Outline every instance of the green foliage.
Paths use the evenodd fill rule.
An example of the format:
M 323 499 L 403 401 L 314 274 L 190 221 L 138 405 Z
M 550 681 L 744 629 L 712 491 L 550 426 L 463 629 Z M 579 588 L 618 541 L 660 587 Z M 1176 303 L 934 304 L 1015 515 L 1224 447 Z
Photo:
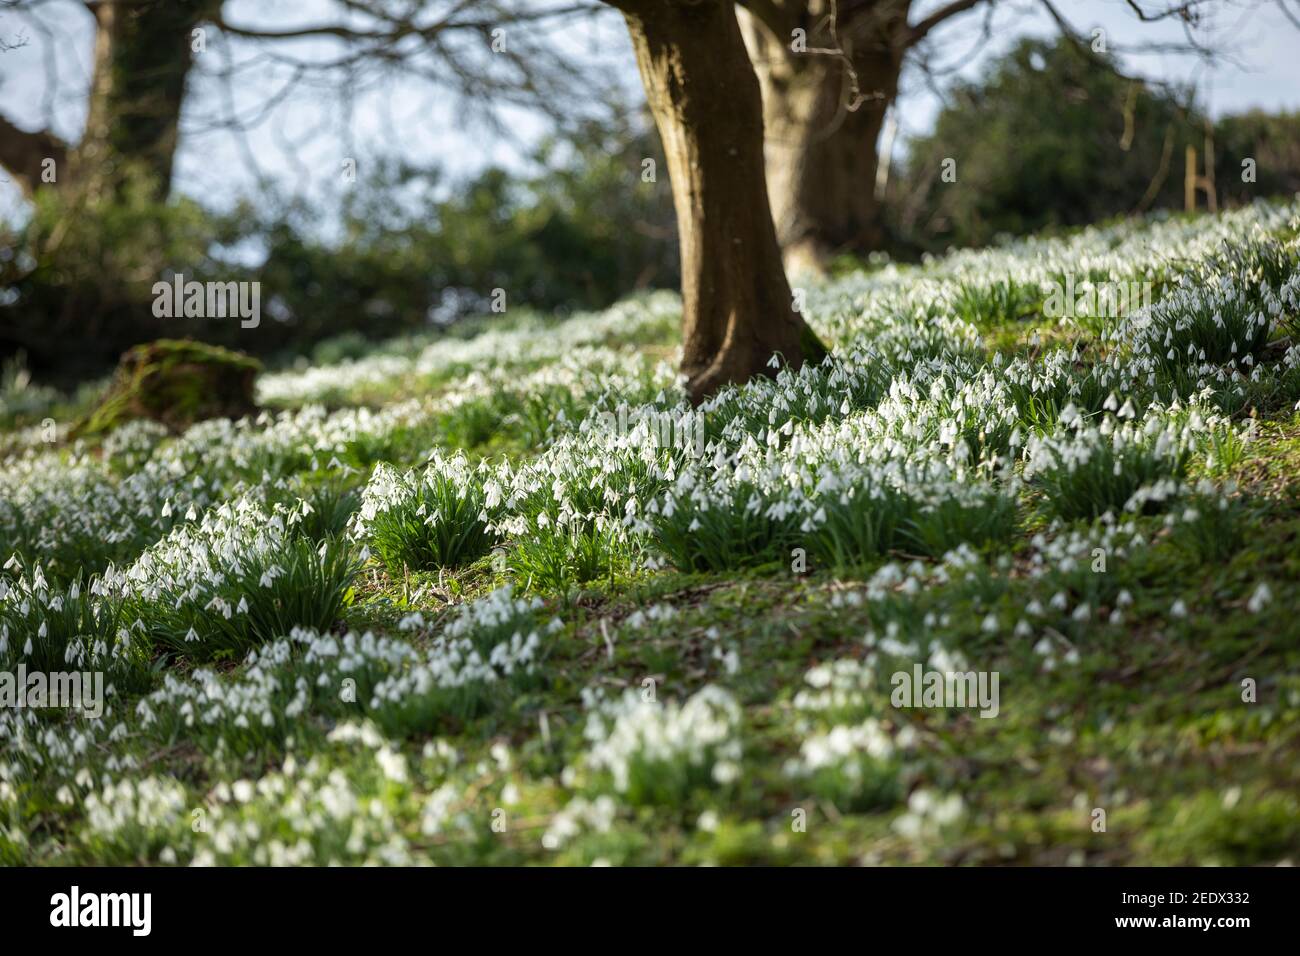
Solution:
M 203 333 L 210 338 L 224 334 L 231 345 L 240 323 L 215 323 L 154 317 L 151 306 L 153 283 L 168 278 L 169 270 L 185 272 L 187 279 L 218 278 L 221 267 L 209 257 L 219 232 L 212 218 L 190 199 L 160 204 L 146 180 L 129 177 L 111 201 L 92 202 L 72 190 L 40 190 L 29 221 L 21 227 L 0 224 L 0 354 L 25 349 L 34 370 L 46 377 L 53 371 L 70 381 L 109 367 L 130 346 L 153 339 Z
M 638 126 L 589 124 L 562 140 L 546 141 L 533 158 L 537 172 L 517 175 L 492 167 L 448 192 L 438 171 L 377 159 L 346 193 L 337 227 L 327 239 L 321 209 L 273 194 L 258 195 L 219 215 L 183 198 L 160 204 L 146 184 L 125 186 L 119 198 L 91 206 L 63 191 L 43 190 L 28 225 L 0 229 L 0 355 L 25 348 L 37 372 L 72 379 L 108 367 L 127 348 L 152 339 L 191 337 L 267 356 L 298 356 L 317 345 L 317 361 L 360 355 L 365 341 L 427 329 L 491 310 L 494 290 L 504 290 L 506 309 L 569 310 L 604 307 L 636 288 L 675 287 L 678 280 L 675 221 L 666 171 L 655 134 Z M 255 331 L 222 319 L 158 318 L 152 314 L 152 284 L 182 271 L 189 281 L 259 281 L 265 318 Z M 643 181 L 643 157 L 657 161 L 655 181 Z M 250 249 L 261 259 L 250 266 Z
M 1251 792 L 1244 797 L 1239 788 L 1226 796 L 1214 789 L 1188 796 L 1174 813 L 1153 819 L 1140 840 L 1155 861 L 1162 864 L 1247 866 L 1273 861 L 1293 851 L 1300 839 L 1300 803 L 1294 793 L 1270 792 Z
M 601 579 L 612 581 L 617 569 L 626 565 L 626 546 L 612 529 L 603 529 L 590 522 L 576 522 L 564 527 L 547 526 L 519 538 L 508 558 L 510 568 L 520 582 L 531 592 L 566 596 L 573 586 Z
M 185 592 L 170 593 L 165 589 L 157 599 L 136 601 L 133 608 L 140 622 L 140 629 L 158 645 L 184 656 L 201 660 L 240 657 L 261 643 L 290 634 L 295 627 L 326 630 L 339 616 L 360 566 L 346 538 L 328 538 L 321 543 L 299 534 L 291 534 L 277 550 L 254 553 L 232 566 L 212 597 L 219 599 L 205 604 L 185 599 Z
M 34 383 L 27 365 L 27 354 L 21 350 L 0 363 L 0 424 L 10 427 L 33 422 L 48 414 L 61 397 L 57 390 Z
M 863 564 L 895 547 L 902 525 L 908 520 L 909 502 L 903 492 L 889 484 L 869 484 L 859 480 L 843 494 L 829 496 L 821 506 L 824 518 L 812 538 L 815 556 L 830 567 L 844 568 Z
M 396 480 L 411 482 L 406 492 L 390 501 L 365 520 L 365 541 L 393 576 L 401 576 L 407 569 L 418 571 L 462 567 L 483 556 L 497 542 L 496 534 L 490 529 L 485 512 L 486 501 L 482 485 L 469 479 L 463 460 L 453 460 L 453 469 L 445 471 L 431 467 L 424 475 Z
M 1225 562 L 1233 557 L 1245 542 L 1245 508 L 1239 499 L 1200 493 L 1188 499 L 1180 522 L 1176 523 L 1173 540 L 1202 564 Z
M 1258 110 L 1223 117 L 1214 124 L 1215 155 L 1215 180 L 1221 202 L 1243 204 L 1262 198 L 1293 195 L 1300 190 L 1300 113 L 1269 114 Z M 1248 181 L 1246 160 L 1253 160 L 1254 182 Z
M 991 491 L 974 500 L 943 496 L 931 501 L 913 505 L 913 513 L 901 530 L 900 538 L 908 549 L 936 558 L 965 543 L 976 545 L 1008 541 L 1018 528 L 1015 497 Z
M 809 790 L 821 798 L 831 801 L 836 807 L 849 812 L 866 812 L 888 808 L 897 802 L 902 792 L 898 765 L 894 762 L 880 761 L 866 755 L 861 755 L 845 765 L 822 767 L 812 773 L 808 782 Z
M 1173 94 L 1118 76 L 1111 57 L 1090 52 L 1068 41 L 1024 40 L 992 65 L 982 82 L 958 84 L 952 92 L 950 105 L 939 113 L 933 132 L 914 141 L 890 212 L 896 232 L 926 248 L 987 243 L 1002 233 L 1018 235 L 1046 228 L 1090 224 L 1137 209 L 1152 185 L 1167 147 L 1180 163 L 1184 144 L 1202 145 L 1195 120 Z M 1173 206 L 1181 201 L 1180 164 L 1157 183 L 1153 205 Z M 941 181 L 942 164 L 946 158 L 956 159 L 956 183 Z
M 948 492 L 932 495 L 910 495 L 889 483 L 869 481 L 865 476 L 856 476 L 850 489 L 820 499 L 815 526 L 809 534 L 814 553 L 825 566 L 840 569 L 858 568 L 895 549 L 938 558 L 961 544 L 981 545 L 990 542 L 1006 542 L 1017 529 L 1015 497 L 992 490 L 976 496 L 957 496 Z
M 319 541 L 343 534 L 361 502 L 361 492 L 353 485 L 335 478 L 313 482 L 301 477 L 291 483 L 286 505 L 298 498 L 307 505 L 297 528 L 309 539 Z
M 1053 515 L 1067 521 L 1099 517 L 1107 513 L 1118 514 L 1125 510 L 1155 510 L 1159 503 L 1170 496 L 1186 473 L 1192 450 L 1186 431 L 1180 434 L 1155 422 L 1143 427 L 1117 424 L 1108 417 L 1098 429 L 1080 427 L 1073 436 L 1047 439 L 1036 445 L 1034 481 L 1045 494 L 1047 508 Z
M 1019 283 L 1011 279 L 994 283 L 964 284 L 957 288 L 952 307 L 956 315 L 980 328 L 987 328 L 1001 324 L 1022 321 L 1033 316 L 1042 309 L 1043 294 L 1040 288 L 1032 284 Z
M 569 139 L 546 141 L 533 158 L 542 171 L 519 181 L 494 168 L 483 173 L 458 197 L 440 204 L 435 211 L 444 242 L 454 245 L 454 273 L 447 283 L 469 306 L 485 310 L 492 289 L 507 289 L 512 300 L 540 309 L 592 308 L 607 305 L 636 287 L 675 287 L 678 277 L 675 223 L 665 165 L 656 135 L 624 126 L 609 129 L 589 124 Z M 656 162 L 655 182 L 644 182 L 642 162 L 647 158 Z
M 120 690 L 140 691 L 148 687 L 150 674 L 147 647 L 130 641 L 122 602 L 116 598 L 100 597 L 91 592 L 91 583 L 78 579 L 54 588 L 48 587 L 40 568 L 19 565 L 16 578 L 0 572 L 0 654 L 0 670 L 11 672 L 22 662 L 30 672 L 58 673 L 71 669 L 104 671 Z
M 775 515 L 765 506 L 760 488 L 746 481 L 737 480 L 724 490 L 716 492 L 704 500 L 688 494 L 673 498 L 650 517 L 655 543 L 677 568 L 684 570 L 733 570 L 784 561 L 797 543 L 798 515 Z

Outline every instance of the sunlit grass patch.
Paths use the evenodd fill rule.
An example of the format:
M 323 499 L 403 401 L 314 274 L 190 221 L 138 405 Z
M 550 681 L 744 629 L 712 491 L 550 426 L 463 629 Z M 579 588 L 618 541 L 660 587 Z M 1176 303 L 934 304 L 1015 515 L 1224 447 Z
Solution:
M 576 586 L 599 580 L 612 581 L 617 571 L 628 566 L 631 556 L 631 549 L 620 529 L 601 521 L 574 521 L 562 526 L 548 525 L 522 535 L 514 541 L 506 558 L 507 565 L 525 590 L 564 597 Z
M 1117 514 L 1127 509 L 1141 511 L 1159 507 L 1161 502 L 1174 494 L 1186 473 L 1197 428 L 1168 422 L 1156 415 L 1139 424 L 1108 416 L 1095 426 L 1076 418 L 1055 436 L 1031 438 L 1027 450 L 1028 464 L 1027 475 L 1033 484 L 1043 491 L 1048 508 L 1057 516 L 1066 520 L 1097 517 L 1109 512 Z
M 754 481 L 741 475 L 720 487 L 680 480 L 675 487 L 647 509 L 655 545 L 681 570 L 728 570 L 787 560 L 792 548 L 797 545 L 800 516 L 794 509 L 767 500 L 763 489 Z
M 131 629 L 123 600 L 109 593 L 98 578 L 72 580 L 67 585 L 51 587 L 38 564 L 27 568 L 12 559 L 0 575 L 0 670 L 12 672 L 21 664 L 29 671 L 49 674 L 70 671 L 88 672 L 103 671 L 121 691 L 146 689 L 150 681 L 150 647 Z
M 350 541 L 334 536 L 316 542 L 295 529 L 302 511 L 279 506 L 269 512 L 249 499 L 242 499 L 233 507 L 225 504 L 197 524 L 180 527 L 124 571 L 119 582 L 128 604 L 132 628 L 175 654 L 199 659 L 238 656 L 259 643 L 286 635 L 295 627 L 328 628 L 338 617 L 361 564 Z
M 353 520 L 353 533 L 382 561 L 392 575 L 400 575 L 404 569 L 423 570 L 462 566 L 484 555 L 498 540 L 489 527 L 488 498 L 479 474 L 463 456 L 447 458 L 436 455 L 423 471 L 402 473 L 383 465 L 377 467 L 363 493 L 361 508 Z

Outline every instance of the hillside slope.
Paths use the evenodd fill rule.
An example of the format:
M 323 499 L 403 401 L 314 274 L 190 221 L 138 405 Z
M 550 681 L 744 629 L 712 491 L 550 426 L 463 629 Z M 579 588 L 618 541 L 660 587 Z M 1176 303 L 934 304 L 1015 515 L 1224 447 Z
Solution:
M 824 365 L 731 390 L 695 410 L 683 402 L 673 370 L 677 300 L 660 294 L 563 321 L 522 314 L 470 336 L 394 342 L 357 361 L 264 374 L 258 418 L 202 422 L 177 435 L 146 421 L 121 426 L 96 443 L 66 444 L 64 421 L 42 426 L 39 400 L 0 445 L 0 672 L 99 671 L 107 684 L 98 718 L 58 708 L 0 708 L 0 863 L 858 863 L 1237 864 L 1295 862 L 1300 839 L 1300 204 L 1260 205 L 1224 216 L 1151 220 L 851 275 L 797 292 L 807 317 L 836 354 Z

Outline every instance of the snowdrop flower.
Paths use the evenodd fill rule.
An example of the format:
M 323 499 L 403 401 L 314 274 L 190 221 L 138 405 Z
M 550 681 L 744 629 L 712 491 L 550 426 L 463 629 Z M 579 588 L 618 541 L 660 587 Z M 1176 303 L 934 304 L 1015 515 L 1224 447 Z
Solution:
M 1252 594 L 1247 603 L 1247 608 L 1250 613 L 1255 614 L 1259 613 L 1262 609 L 1270 603 L 1272 599 L 1272 593 L 1266 582 L 1261 582 Z

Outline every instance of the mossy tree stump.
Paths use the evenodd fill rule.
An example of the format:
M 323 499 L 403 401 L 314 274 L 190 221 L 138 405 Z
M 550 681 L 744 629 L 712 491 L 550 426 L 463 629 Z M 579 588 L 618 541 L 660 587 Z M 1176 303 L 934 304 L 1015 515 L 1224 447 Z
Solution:
M 159 340 L 129 349 L 122 357 L 113 380 L 101 402 L 74 431 L 78 438 L 102 434 L 127 421 L 144 418 L 159 422 L 177 432 L 199 420 L 221 417 L 238 418 L 258 411 L 253 397 L 255 379 L 262 366 L 257 360 L 238 352 L 191 340 Z

